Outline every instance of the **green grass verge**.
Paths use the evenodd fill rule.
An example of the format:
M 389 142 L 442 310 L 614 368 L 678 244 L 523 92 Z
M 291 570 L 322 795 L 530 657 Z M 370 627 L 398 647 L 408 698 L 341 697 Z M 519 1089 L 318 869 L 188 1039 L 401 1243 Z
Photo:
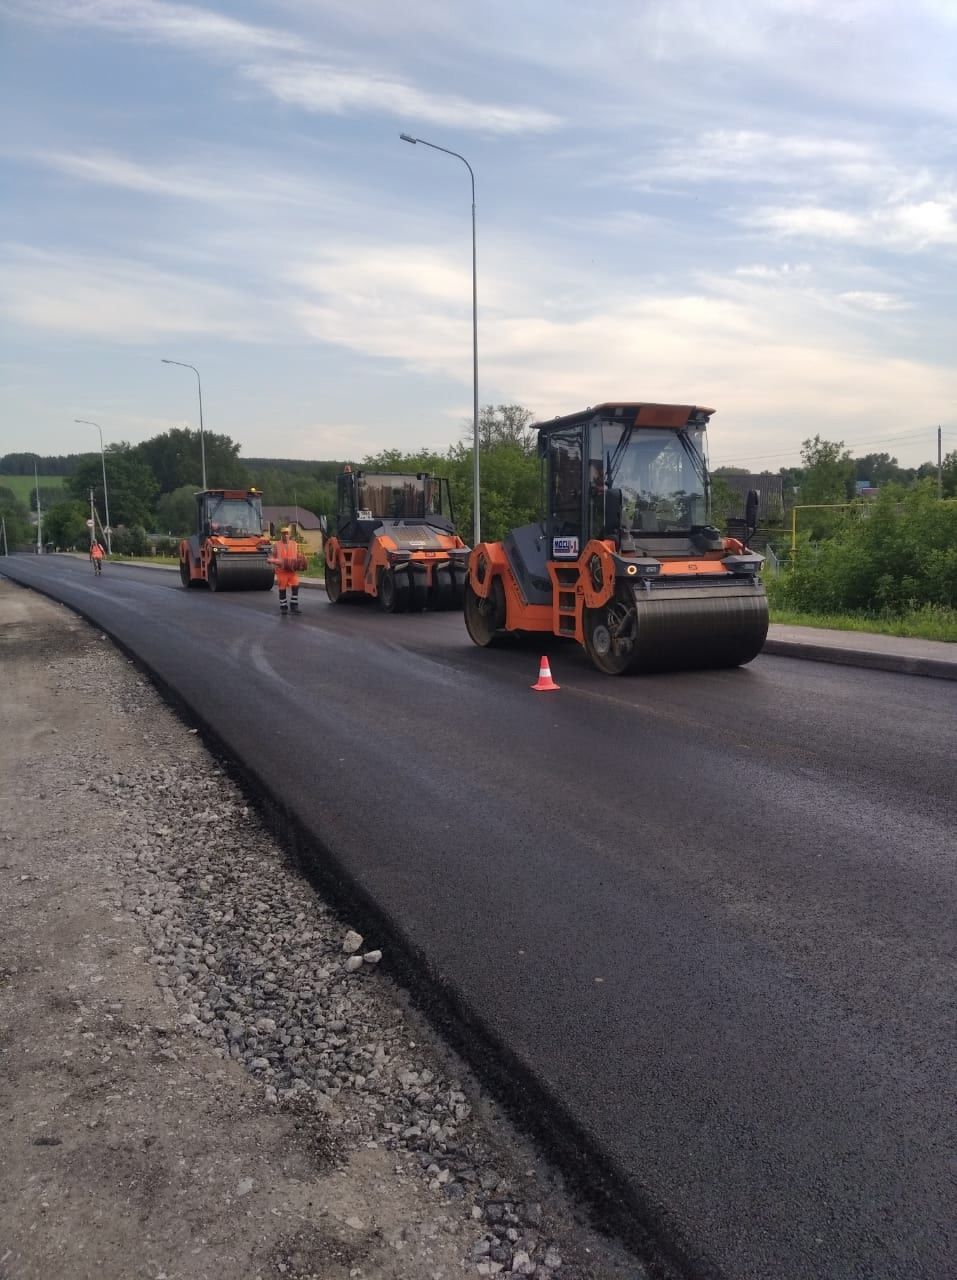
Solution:
M 10 489 L 20 501 L 27 505 L 36 486 L 32 475 L 8 475 L 0 473 L 0 488 Z M 67 477 L 61 476 L 40 475 L 38 479 L 41 492 L 46 489 L 64 489 Z
M 957 609 L 927 605 L 900 615 L 848 614 L 811 614 L 772 606 L 770 612 L 771 622 L 791 626 L 804 626 L 837 630 L 845 630 L 949 642 L 957 642 Z

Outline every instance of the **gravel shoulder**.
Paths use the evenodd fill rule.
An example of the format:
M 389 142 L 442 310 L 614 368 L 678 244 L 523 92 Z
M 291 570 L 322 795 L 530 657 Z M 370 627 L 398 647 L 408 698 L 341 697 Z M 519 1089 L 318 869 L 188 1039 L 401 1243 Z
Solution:
M 437 1040 L 388 977 L 388 961 L 358 920 L 339 920 L 286 858 L 224 769 L 166 706 L 143 675 L 99 633 L 61 606 L 0 580 L 0 903 L 0 1105 L 4 1158 L 0 1166 L 0 1280 L 33 1278 L 189 1280 L 284 1276 L 292 1280 L 444 1280 L 448 1277 L 512 1274 L 569 1280 L 640 1280 L 646 1269 L 588 1226 L 552 1169 L 510 1126 L 457 1059 Z

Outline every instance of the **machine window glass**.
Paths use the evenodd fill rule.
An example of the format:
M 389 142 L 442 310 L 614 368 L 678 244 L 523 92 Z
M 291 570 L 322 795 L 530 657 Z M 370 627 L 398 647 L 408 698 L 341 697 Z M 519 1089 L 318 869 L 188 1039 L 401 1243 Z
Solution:
M 634 530 L 646 532 L 664 532 L 684 530 L 707 523 L 707 502 L 704 481 L 694 455 L 704 458 L 704 431 L 685 431 L 690 448 L 685 447 L 677 431 L 636 429 L 618 459 L 612 484 L 623 492 L 623 525 Z M 604 429 L 606 457 L 614 457 L 622 434 L 619 428 L 606 425 Z
M 208 516 L 210 534 L 230 537 L 260 536 L 262 532 L 262 516 L 260 502 L 246 499 L 224 499 L 210 501 Z
M 432 511 L 432 484 L 415 475 L 364 474 L 359 479 L 359 507 L 370 511 L 374 517 L 390 519 L 423 517 Z
M 603 440 L 603 428 L 599 425 L 593 425 L 590 430 L 590 442 L 588 480 L 588 498 L 589 524 L 588 537 L 601 537 L 605 530 L 605 472 Z
M 552 535 L 571 536 L 581 536 L 582 503 L 582 458 L 580 432 L 556 433 L 549 437 L 551 484 L 550 502 L 552 523 Z

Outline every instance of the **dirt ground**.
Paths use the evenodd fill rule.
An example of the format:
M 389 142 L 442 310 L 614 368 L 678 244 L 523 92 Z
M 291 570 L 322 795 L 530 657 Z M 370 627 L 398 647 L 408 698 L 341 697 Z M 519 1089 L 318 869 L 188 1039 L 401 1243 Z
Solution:
M 199 739 L 166 708 L 141 673 L 102 636 L 68 610 L 0 579 L 0 1174 L 0 1280 L 230 1279 L 425 1280 L 505 1273 L 569 1280 L 642 1278 L 644 1269 L 586 1226 L 543 1160 L 516 1138 L 491 1104 L 408 1009 L 377 965 L 347 966 L 341 943 L 348 924 L 335 918 L 283 858 Z M 170 794 L 192 796 L 192 813 L 172 821 Z M 316 1011 L 305 1028 L 298 1003 L 281 1004 L 286 991 Z

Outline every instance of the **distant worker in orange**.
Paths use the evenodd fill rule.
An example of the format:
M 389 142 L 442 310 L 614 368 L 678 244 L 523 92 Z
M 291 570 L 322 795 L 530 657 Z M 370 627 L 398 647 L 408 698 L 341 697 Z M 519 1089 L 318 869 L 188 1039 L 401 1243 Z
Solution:
M 102 566 L 102 562 L 105 556 L 105 551 L 101 544 L 96 539 L 91 544 L 89 556 L 93 563 L 96 577 L 100 575 Z
M 289 611 L 290 606 L 287 602 L 287 589 L 291 589 L 291 609 L 292 613 L 299 613 L 299 581 L 298 572 L 306 567 L 305 559 L 297 543 L 291 540 L 291 530 L 288 525 L 281 529 L 280 540 L 274 543 L 269 563 L 275 566 L 279 594 L 280 614 L 285 617 Z

